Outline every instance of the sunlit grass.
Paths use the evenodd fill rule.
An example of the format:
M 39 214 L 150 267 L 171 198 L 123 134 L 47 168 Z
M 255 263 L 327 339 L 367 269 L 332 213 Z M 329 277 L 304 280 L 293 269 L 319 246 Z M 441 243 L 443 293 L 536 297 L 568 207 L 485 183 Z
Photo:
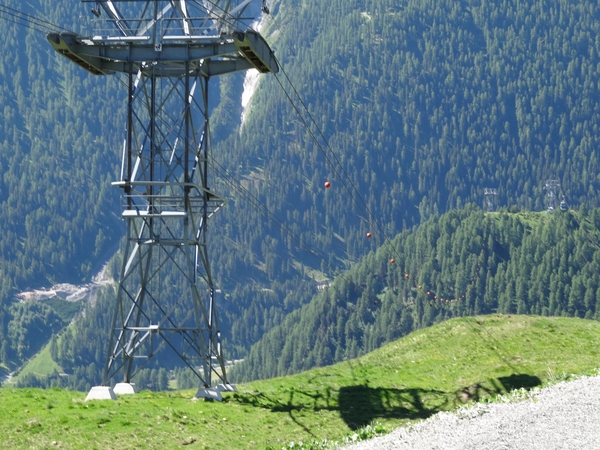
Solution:
M 50 354 L 50 346 L 46 345 L 33 359 L 16 375 L 12 378 L 11 382 L 16 384 L 22 377 L 30 373 L 39 376 L 50 375 L 55 371 L 62 372 L 62 368 L 53 360 Z
M 143 392 L 131 397 L 123 396 L 116 401 L 83 402 L 86 394 L 61 390 L 0 389 L 0 440 L 4 448 L 96 448 L 100 449 L 151 448 L 190 448 L 229 449 L 280 448 L 292 441 L 313 442 L 339 440 L 372 423 L 377 423 L 389 429 L 430 416 L 441 410 L 451 410 L 467 402 L 493 397 L 515 388 L 528 388 L 563 378 L 567 375 L 589 373 L 598 366 L 600 343 L 600 323 L 578 319 L 494 315 L 456 319 L 413 333 L 362 358 L 292 376 L 239 385 L 237 393 L 225 393 L 223 402 L 191 401 L 194 391 L 155 393 Z

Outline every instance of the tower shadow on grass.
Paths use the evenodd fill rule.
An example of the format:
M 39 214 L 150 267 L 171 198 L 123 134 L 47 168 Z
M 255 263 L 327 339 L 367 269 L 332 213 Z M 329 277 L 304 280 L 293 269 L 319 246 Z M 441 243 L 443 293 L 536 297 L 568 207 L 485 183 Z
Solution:
M 451 409 L 462 404 L 479 401 L 484 398 L 504 394 L 513 390 L 523 388 L 528 390 L 541 384 L 541 380 L 536 376 L 525 374 L 513 374 L 509 376 L 490 379 L 486 382 L 476 384 L 451 392 L 413 388 L 408 389 L 373 388 L 363 385 L 341 387 L 339 391 L 338 404 L 341 417 L 351 430 L 355 430 L 365 426 L 378 419 L 403 419 L 414 420 L 425 419 L 441 411 Z
M 542 384 L 541 379 L 536 376 L 531 375 L 527 374 L 514 374 L 504 377 L 499 377 L 498 380 L 503 386 L 507 392 L 512 390 L 524 388 L 524 389 L 529 390 Z
M 378 419 L 415 420 L 425 419 L 441 411 L 453 409 L 457 406 L 502 394 L 521 388 L 530 389 L 541 384 L 541 380 L 537 376 L 526 374 L 513 374 L 505 377 L 494 378 L 459 389 L 454 392 L 428 389 L 414 388 L 399 389 L 397 388 L 371 387 L 362 384 L 343 386 L 338 390 L 331 387 L 315 389 L 293 389 L 280 396 L 268 396 L 263 393 L 234 393 L 233 400 L 239 403 L 269 410 L 273 412 L 286 414 L 309 434 L 314 434 L 297 413 L 301 411 L 337 411 L 342 419 L 351 430 L 356 430 L 369 424 Z
M 361 385 L 342 387 L 339 391 L 338 405 L 341 417 L 351 430 L 355 430 L 365 426 L 377 419 L 383 418 L 394 419 L 407 419 L 412 420 L 425 419 L 445 408 L 448 403 L 448 393 L 441 391 L 417 389 L 373 388 L 366 386 Z

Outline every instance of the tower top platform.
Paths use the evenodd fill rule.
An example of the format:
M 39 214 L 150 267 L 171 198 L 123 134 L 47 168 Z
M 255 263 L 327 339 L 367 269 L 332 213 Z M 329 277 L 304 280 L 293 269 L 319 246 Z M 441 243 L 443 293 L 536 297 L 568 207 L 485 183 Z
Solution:
M 263 73 L 270 72 L 276 73 L 279 69 L 273 51 L 259 33 L 249 28 L 248 22 L 250 18 L 243 14 L 252 6 L 252 0 L 224 1 L 197 1 L 183 0 L 175 1 L 153 0 L 99 0 L 91 11 L 96 18 L 91 21 L 91 34 L 87 36 L 74 33 L 49 33 L 46 38 L 55 50 L 93 74 L 134 73 L 141 71 L 151 71 L 157 76 L 175 77 L 184 75 L 186 71 L 198 71 L 209 77 L 255 68 Z

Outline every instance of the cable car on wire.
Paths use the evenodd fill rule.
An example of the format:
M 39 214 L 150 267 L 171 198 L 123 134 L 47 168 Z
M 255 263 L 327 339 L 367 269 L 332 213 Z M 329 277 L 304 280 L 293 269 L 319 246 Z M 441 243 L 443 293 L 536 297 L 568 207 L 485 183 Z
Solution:
M 562 211 L 566 211 L 568 210 L 568 206 L 565 199 L 564 194 L 560 203 L 560 210 Z

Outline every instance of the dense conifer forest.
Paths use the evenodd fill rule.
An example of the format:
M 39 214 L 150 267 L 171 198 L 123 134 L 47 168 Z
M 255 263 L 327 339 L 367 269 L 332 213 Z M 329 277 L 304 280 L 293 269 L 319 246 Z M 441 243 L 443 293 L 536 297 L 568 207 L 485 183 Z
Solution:
M 370 253 L 348 272 L 336 278 L 332 285 L 317 295 L 311 303 L 289 315 L 281 325 L 271 330 L 252 349 L 248 358 L 233 369 L 236 377 L 244 380 L 286 375 L 360 356 L 413 331 L 453 317 L 496 313 L 575 317 L 600 320 L 600 209 L 562 212 L 554 214 L 523 212 L 508 212 L 486 213 L 470 204 L 463 209 L 432 217 L 414 231 L 404 232 L 375 252 Z
M 586 209 L 598 206 L 599 47 L 600 7 L 590 0 L 573 4 L 564 0 L 464 1 L 345 0 L 274 0 L 261 28 L 285 70 L 278 78 L 263 75 L 241 123 L 242 74 L 218 80 L 213 117 L 214 164 L 218 177 L 215 189 L 230 202 L 213 220 L 211 248 L 227 357 L 248 359 L 237 373 L 243 378 L 272 375 L 358 355 L 402 333 L 456 315 L 497 310 L 503 312 L 596 316 L 588 267 L 576 283 L 573 276 L 583 270 L 544 239 L 527 245 L 542 248 L 549 268 L 565 264 L 567 276 L 543 285 L 541 292 L 517 283 L 518 273 L 504 271 L 501 259 L 516 256 L 503 243 L 504 225 L 528 241 L 553 224 L 563 240 L 578 229 L 566 226 L 569 218 L 593 228 L 598 225 Z M 116 179 L 124 129 L 124 94 L 115 77 L 94 77 L 52 52 L 42 32 L 18 25 L 1 17 L 0 108 L 0 368 L 16 369 L 70 322 L 48 304 L 17 304 L 14 296 L 19 291 L 65 281 L 86 282 L 116 249 L 124 229 L 119 217 L 119 192 L 109 184 Z M 434 275 L 446 259 L 426 257 L 437 248 L 437 240 L 426 241 L 416 259 L 404 242 L 444 221 L 446 211 L 487 239 L 493 233 L 476 227 L 475 222 L 498 232 L 499 247 L 486 247 L 486 264 L 498 270 L 489 278 L 482 268 L 467 301 L 434 308 L 419 299 L 392 289 L 383 293 L 385 282 L 404 271 L 422 276 L 446 297 L 467 285 L 480 255 L 474 248 L 489 243 L 447 237 L 467 259 L 459 264 L 465 274 Z M 110 291 L 55 340 L 55 358 L 68 373 L 91 373 L 102 352 L 99 335 L 106 318 L 94 316 L 103 302 L 110 308 Z M 569 214 L 536 221 L 528 235 L 522 218 L 485 216 L 467 204 L 483 204 L 483 187 L 498 188 L 498 205 L 526 211 L 545 210 L 544 182 L 549 179 L 559 180 L 560 192 L 582 217 Z M 9 0 L 10 6 L 83 33 L 91 14 L 80 2 L 38 0 L 25 4 Z M 324 311 L 320 306 L 336 291 L 350 304 L 315 329 L 308 349 L 289 342 L 292 334 L 279 327 Z M 374 250 L 401 232 L 393 268 L 383 264 L 390 255 L 380 256 L 380 270 L 366 270 L 351 289 L 345 271 L 361 260 L 351 275 L 377 257 Z M 290 92 L 288 76 L 310 114 L 299 117 L 279 84 Z M 386 295 L 402 300 L 383 302 L 373 311 L 360 305 L 365 282 L 368 297 Z M 332 287 L 314 297 L 318 287 L 338 277 Z M 593 262 L 590 244 L 583 241 L 582 253 Z M 376 312 L 397 304 L 397 309 L 385 314 Z M 371 331 L 378 319 L 386 322 Z M 268 332 L 263 342 L 248 352 Z

